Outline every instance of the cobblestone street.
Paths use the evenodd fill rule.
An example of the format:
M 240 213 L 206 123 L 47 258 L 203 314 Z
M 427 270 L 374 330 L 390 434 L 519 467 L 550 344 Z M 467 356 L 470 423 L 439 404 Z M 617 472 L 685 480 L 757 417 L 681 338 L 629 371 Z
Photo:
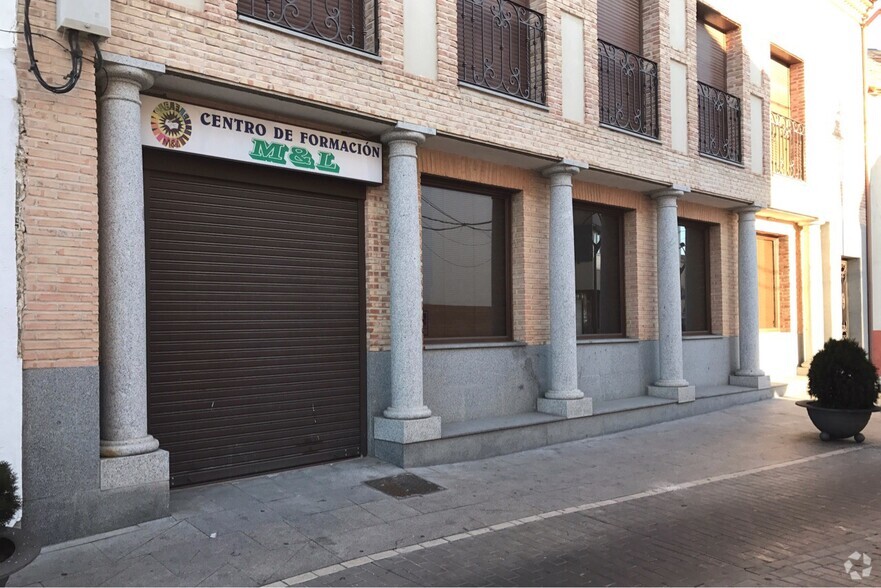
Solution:
M 881 574 L 853 583 L 845 572 L 844 563 L 853 551 L 881 557 L 881 450 L 868 448 L 804 463 L 652 495 L 531 522 L 389 558 L 305 582 L 313 586 L 408 586 L 417 585 L 506 586 L 567 585 L 798 585 L 817 586 L 851 584 L 878 585 Z M 863 566 L 860 558 L 851 570 L 861 573 Z

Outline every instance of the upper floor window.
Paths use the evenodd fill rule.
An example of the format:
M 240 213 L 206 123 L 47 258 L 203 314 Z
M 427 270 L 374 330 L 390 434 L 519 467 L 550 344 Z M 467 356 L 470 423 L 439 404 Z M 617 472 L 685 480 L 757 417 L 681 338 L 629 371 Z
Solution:
M 634 54 L 642 54 L 642 0 L 597 0 L 597 33 L 599 39 Z
M 598 13 L 597 30 L 598 38 L 600 123 L 604 126 L 656 139 L 659 133 L 658 116 L 658 90 L 657 63 L 642 57 L 642 4 L 640 0 L 598 0 Z
M 703 5 L 698 6 L 697 37 L 699 142 L 699 153 L 736 164 L 742 162 L 741 145 L 741 100 L 728 92 L 728 34 L 737 30 L 737 26 L 717 12 Z
M 790 176 L 799 179 L 805 179 L 804 161 L 804 137 L 805 133 L 804 122 L 803 63 L 799 60 L 776 46 L 772 46 L 770 66 L 771 98 L 771 163 L 773 173 Z
M 772 54 L 770 65 L 771 99 L 771 111 L 787 117 L 791 117 L 791 73 L 789 64 L 776 57 Z
M 620 210 L 582 202 L 575 202 L 573 207 L 574 219 L 576 301 L 577 331 L 578 336 L 605 335 L 624 335 L 623 262 L 623 215 Z
M 423 302 L 424 334 L 426 339 L 466 340 L 506 339 L 510 337 L 510 302 L 508 248 L 508 195 L 486 188 L 459 188 L 441 180 L 422 185 Z
M 540 104 L 545 104 L 545 39 L 544 16 L 523 4 L 507 0 L 457 0 L 458 20 L 458 48 L 459 78 L 461 82 Z
M 368 53 L 377 53 L 377 0 L 237 0 L 237 13 L 246 19 L 251 19 L 315 38 L 319 40 Z
M 727 90 L 727 36 L 725 32 L 707 22 L 698 21 L 697 26 L 697 73 L 699 81 L 721 90 Z

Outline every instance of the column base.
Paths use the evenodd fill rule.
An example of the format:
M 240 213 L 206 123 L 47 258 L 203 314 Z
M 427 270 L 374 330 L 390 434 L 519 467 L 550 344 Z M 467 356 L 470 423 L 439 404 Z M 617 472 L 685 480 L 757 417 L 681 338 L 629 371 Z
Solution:
M 169 453 L 164 450 L 157 450 L 150 453 L 121 457 L 102 457 L 100 461 L 100 487 L 101 491 L 127 487 L 145 485 L 160 482 L 168 483 L 170 478 L 169 471 Z
M 649 396 L 673 400 L 675 400 L 679 403 L 693 402 L 695 399 L 695 387 L 690 385 L 680 386 L 667 386 L 649 385 L 648 390 Z
M 375 417 L 373 427 L 374 438 L 378 440 L 389 441 L 402 444 L 414 443 L 441 438 L 441 417 L 435 416 L 421 419 L 390 419 L 382 417 Z
M 576 388 L 571 390 L 549 390 L 544 394 L 544 398 L 556 400 L 565 400 L 569 401 L 574 400 L 578 400 L 584 398 L 584 393 Z
M 383 416 L 388 419 L 395 420 L 411 420 L 424 419 L 431 416 L 431 411 L 427 406 L 415 407 L 408 407 L 402 409 L 391 406 L 383 411 Z
M 575 418 L 589 416 L 593 414 L 592 398 L 586 397 L 571 399 L 543 398 L 538 398 L 537 407 L 538 412 L 569 418 Z
M 151 435 L 147 435 L 141 438 L 121 440 L 122 441 L 100 439 L 100 456 L 103 458 L 115 458 L 129 456 L 133 456 L 155 452 L 159 447 L 159 441 Z
M 729 385 L 760 389 L 766 389 L 770 387 L 770 377 L 766 375 L 746 375 L 732 374 L 729 378 Z

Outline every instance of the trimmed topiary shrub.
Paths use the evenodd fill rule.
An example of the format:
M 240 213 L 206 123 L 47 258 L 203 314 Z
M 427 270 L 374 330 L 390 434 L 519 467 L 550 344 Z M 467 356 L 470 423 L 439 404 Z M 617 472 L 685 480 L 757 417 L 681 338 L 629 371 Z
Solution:
M 13 471 L 11 465 L 4 461 L 0 463 L 0 526 L 5 526 L 10 522 L 21 507 L 21 502 L 18 493 L 17 477 Z
M 851 409 L 867 409 L 872 407 L 876 401 L 881 390 L 876 368 L 869 359 L 865 350 L 853 339 L 830 339 L 814 357 L 811 363 L 808 375 L 808 393 L 817 400 L 819 406 L 826 408 Z

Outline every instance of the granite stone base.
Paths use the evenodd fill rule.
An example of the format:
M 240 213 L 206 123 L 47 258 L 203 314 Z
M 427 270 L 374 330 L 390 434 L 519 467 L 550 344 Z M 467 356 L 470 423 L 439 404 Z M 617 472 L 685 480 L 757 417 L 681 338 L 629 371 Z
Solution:
M 693 402 L 695 399 L 695 386 L 648 386 L 648 394 L 654 397 L 674 400 L 679 403 Z
M 593 406 L 591 397 L 576 399 L 561 399 L 539 398 L 537 401 L 537 406 L 538 412 L 570 418 L 589 416 L 593 414 Z
M 435 416 L 421 419 L 390 419 L 382 417 L 376 417 L 373 421 L 375 440 L 389 441 L 404 444 L 436 439 L 441 437 L 441 418 Z
M 161 482 L 168 484 L 170 479 L 169 468 L 169 456 L 167 451 L 159 450 L 146 454 L 122 457 L 100 458 L 100 487 L 102 491 L 141 485 L 148 485 Z
M 22 485 L 24 502 L 21 527 L 34 533 L 43 546 L 120 528 L 169 515 L 169 487 L 167 478 L 151 481 L 163 456 L 158 455 L 139 460 L 137 467 L 127 469 L 122 461 L 105 468 L 99 455 L 100 428 L 99 417 L 99 367 L 93 366 L 77 368 L 44 368 L 23 370 L 23 462 Z
M 772 398 L 776 390 L 782 394 L 786 386 L 758 390 L 741 389 L 722 395 L 701 395 L 699 390 L 695 402 L 679 403 L 674 400 L 658 401 L 638 407 L 599 413 L 586 417 L 547 419 L 526 424 L 516 417 L 510 417 L 510 427 L 497 422 L 491 430 L 475 431 L 465 434 L 449 435 L 435 440 L 406 444 L 378 440 L 374 442 L 375 456 L 400 467 L 408 468 L 482 459 L 600 435 L 608 434 L 719 410 L 733 406 Z
M 729 385 L 739 386 L 756 389 L 762 389 L 770 387 L 770 377 L 766 375 L 758 376 L 748 376 L 733 374 L 729 377 Z

